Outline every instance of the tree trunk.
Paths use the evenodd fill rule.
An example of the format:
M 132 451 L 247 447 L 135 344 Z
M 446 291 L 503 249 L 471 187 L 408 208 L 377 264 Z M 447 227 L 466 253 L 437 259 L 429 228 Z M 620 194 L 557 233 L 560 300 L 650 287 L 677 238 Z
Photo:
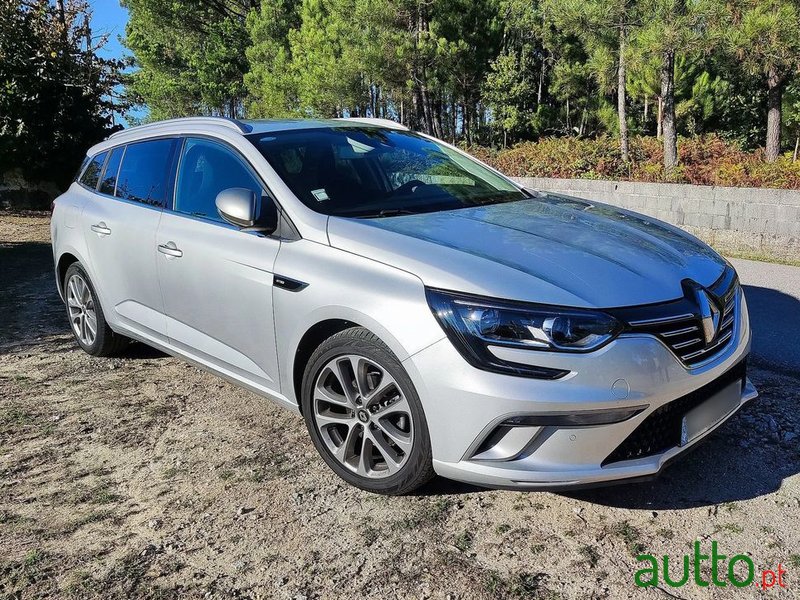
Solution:
M 643 122 L 643 129 L 646 134 L 648 116 L 649 102 L 649 96 L 645 93 L 644 99 Z
M 433 104 L 433 115 L 434 133 L 435 137 L 441 139 L 445 138 L 443 117 L 442 119 L 443 111 L 443 102 L 438 98 Z
M 663 122 L 663 130 L 664 167 L 666 175 L 671 173 L 677 165 L 678 160 L 677 151 L 677 133 L 675 119 L 674 70 L 675 53 L 673 49 L 668 49 L 663 52 L 660 77 L 661 81 L 661 96 L 663 100 L 662 118 Z
M 472 113 L 471 109 L 466 102 L 462 105 L 463 127 L 463 131 L 465 139 L 468 145 L 472 145 L 472 138 L 471 125 Z
M 659 96 L 657 99 L 657 129 L 656 136 L 658 140 L 662 140 L 663 124 L 663 99 Z
M 793 158 L 793 162 L 796 162 L 798 159 L 798 152 L 800 149 L 800 135 L 796 136 L 796 141 L 794 149 Z
M 543 58 L 539 76 L 537 95 L 537 106 L 542 103 L 543 87 L 544 74 L 545 66 L 545 62 Z
M 766 148 L 766 158 L 767 162 L 773 162 L 778 158 L 780 151 L 781 119 L 781 108 L 783 87 L 781 79 L 775 71 L 771 69 L 768 79 L 768 106 L 767 125 Z
M 456 145 L 457 139 L 457 114 L 458 116 L 457 104 L 454 96 L 451 102 L 451 111 L 452 139 L 452 143 Z
M 618 77 L 618 88 L 617 92 L 618 112 L 620 136 L 620 147 L 623 162 L 629 162 L 629 152 L 626 107 L 626 63 L 625 59 L 626 39 L 626 34 L 624 24 L 620 18 L 619 31 L 619 54 Z

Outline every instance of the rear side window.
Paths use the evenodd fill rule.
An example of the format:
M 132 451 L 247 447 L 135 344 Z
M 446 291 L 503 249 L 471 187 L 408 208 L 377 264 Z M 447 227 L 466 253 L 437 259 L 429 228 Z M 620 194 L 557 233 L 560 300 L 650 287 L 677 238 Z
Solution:
M 124 152 L 124 147 L 119 147 L 113 149 L 104 170 L 101 180 L 99 191 L 104 194 L 114 195 L 118 172 Z
M 80 183 L 91 189 L 96 189 L 100 176 L 101 171 L 107 155 L 106 151 L 95 156 L 89 161 L 80 178 Z
M 170 178 L 170 172 L 176 140 L 172 139 L 160 139 L 135 143 L 127 145 L 116 182 L 116 196 L 125 199 L 139 202 L 153 206 L 165 207 Z
M 216 197 L 223 190 L 236 187 L 249 189 L 256 193 L 257 198 L 262 198 L 262 186 L 250 169 L 238 155 L 226 146 L 206 139 L 186 139 L 177 178 L 175 204 L 175 211 L 218 221 L 223 222 L 216 208 Z

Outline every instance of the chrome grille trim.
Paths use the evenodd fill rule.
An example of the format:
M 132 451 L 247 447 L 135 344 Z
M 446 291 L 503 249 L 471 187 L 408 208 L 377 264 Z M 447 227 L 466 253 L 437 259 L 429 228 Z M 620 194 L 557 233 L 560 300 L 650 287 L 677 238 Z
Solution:
M 637 327 L 648 325 L 666 324 L 695 318 L 695 314 L 690 313 L 680 315 L 635 321 L 628 322 L 630 326 Z
M 698 330 L 698 327 L 695 325 L 688 327 L 677 330 L 665 332 L 661 334 L 663 337 L 672 337 L 680 335 L 684 335 L 684 334 L 693 332 Z
M 689 361 L 697 357 L 702 356 L 718 348 L 723 345 L 730 339 L 734 332 L 730 331 L 721 337 L 713 344 L 705 348 L 680 357 L 684 361 Z
M 670 345 L 674 349 L 681 349 L 694 344 L 703 342 L 700 338 L 694 338 L 687 341 L 677 343 Z
M 729 315 L 723 322 L 720 327 L 720 331 L 725 329 L 732 324 L 734 317 L 734 315 Z
M 701 367 L 711 361 L 728 347 L 736 335 L 739 311 L 739 301 L 740 287 L 735 273 L 732 268 L 727 268 L 717 281 L 706 289 L 719 309 L 718 317 L 719 323 L 715 337 L 709 344 L 705 344 L 704 330 L 699 307 L 691 294 L 687 292 L 685 297 L 661 304 L 617 309 L 610 312 L 626 324 L 626 331 L 633 334 L 645 334 L 654 336 L 673 352 L 686 368 L 692 369 Z

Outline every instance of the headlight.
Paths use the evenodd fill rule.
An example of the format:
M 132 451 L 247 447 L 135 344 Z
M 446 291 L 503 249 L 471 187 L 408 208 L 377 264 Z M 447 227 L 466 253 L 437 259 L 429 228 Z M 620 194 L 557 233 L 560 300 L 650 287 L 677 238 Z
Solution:
M 479 298 L 427 288 L 426 292 L 429 305 L 450 339 L 465 358 L 474 366 L 487 370 L 552 379 L 566 375 L 568 371 L 502 361 L 489 351 L 488 346 L 504 346 L 538 351 L 575 352 L 587 352 L 598 349 L 619 334 L 623 328 L 619 322 L 608 314 L 598 311 L 555 307 Z

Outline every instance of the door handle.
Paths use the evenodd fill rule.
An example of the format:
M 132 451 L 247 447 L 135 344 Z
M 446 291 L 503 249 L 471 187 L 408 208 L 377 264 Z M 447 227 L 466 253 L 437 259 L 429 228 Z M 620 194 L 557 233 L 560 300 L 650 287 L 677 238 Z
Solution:
M 107 225 L 102 221 L 97 224 L 91 225 L 91 230 L 101 236 L 106 236 L 111 234 L 111 229 L 107 227 Z
M 164 254 L 169 257 L 177 258 L 182 257 L 183 253 L 180 249 L 179 250 L 174 242 L 171 241 L 165 244 L 158 245 L 158 251 Z

